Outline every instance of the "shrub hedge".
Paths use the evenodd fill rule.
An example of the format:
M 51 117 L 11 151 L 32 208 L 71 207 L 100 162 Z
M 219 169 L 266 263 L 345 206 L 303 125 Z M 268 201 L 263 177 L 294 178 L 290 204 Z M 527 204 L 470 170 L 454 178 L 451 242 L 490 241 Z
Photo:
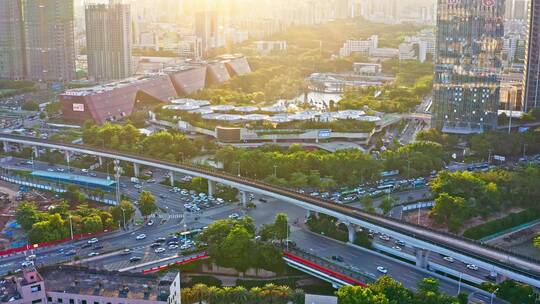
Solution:
M 521 212 L 511 214 L 503 218 L 487 222 L 483 224 L 469 228 L 463 234 L 465 237 L 477 240 L 504 230 L 512 228 L 516 226 L 530 222 L 540 218 L 540 211 L 531 209 L 528 209 Z

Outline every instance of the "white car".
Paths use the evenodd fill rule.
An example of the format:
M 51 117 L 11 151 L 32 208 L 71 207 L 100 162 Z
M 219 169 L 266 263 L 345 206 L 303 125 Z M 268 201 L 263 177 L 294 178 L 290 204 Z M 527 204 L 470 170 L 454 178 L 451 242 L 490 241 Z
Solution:
M 192 246 L 185 244 L 181 246 L 180 249 L 182 250 L 186 250 L 190 248 Z
M 229 215 L 229 219 L 235 219 L 239 218 L 239 215 L 236 213 L 232 213 L 234 214 Z
M 25 268 L 28 267 L 33 266 L 34 264 L 34 262 L 32 261 L 25 261 L 21 263 L 21 266 Z
M 170 250 L 174 250 L 179 248 L 179 246 L 175 244 L 170 244 L 172 245 L 169 245 L 168 249 Z
M 387 241 L 391 240 L 390 239 L 390 237 L 388 235 L 382 234 L 378 237 L 382 240 Z
M 402 250 L 401 247 L 397 246 L 394 246 L 391 248 L 397 251 L 401 251 Z
M 146 235 L 145 234 L 141 234 L 137 236 L 136 239 L 138 240 L 142 240 L 146 238 Z
M 97 252 L 92 252 L 88 254 L 88 257 L 91 257 L 99 255 L 99 253 Z
M 165 252 L 165 248 L 159 247 L 160 248 L 157 248 L 153 251 L 157 254 Z
M 88 173 L 90 171 L 87 169 L 82 169 L 81 171 L 84 173 Z
M 473 264 L 467 264 L 466 267 L 471 270 L 477 271 L 479 269 L 478 266 L 477 266 Z
M 25 259 L 27 261 L 32 261 L 36 259 L 36 255 L 34 254 L 30 254 L 32 255 L 28 255 Z
M 87 241 L 89 242 L 86 243 L 90 244 L 94 244 L 98 242 L 99 240 L 97 238 L 93 238 Z
M 147 226 L 152 226 L 154 223 L 151 219 L 147 224 Z
M 446 257 L 443 257 L 443 261 L 444 260 L 448 262 L 452 263 L 454 262 L 454 258 L 448 256 L 444 256 Z
M 387 269 L 382 266 L 378 266 L 377 268 L 377 272 L 378 271 L 381 273 L 385 274 L 389 271 Z

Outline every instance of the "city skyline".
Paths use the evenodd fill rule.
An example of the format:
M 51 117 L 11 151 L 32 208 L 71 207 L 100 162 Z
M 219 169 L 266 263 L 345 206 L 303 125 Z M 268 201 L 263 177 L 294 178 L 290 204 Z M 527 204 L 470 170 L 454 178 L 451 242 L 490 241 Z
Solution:
M 540 0 L 0 0 L 0 302 L 19 304 L 244 304 L 267 303 L 316 304 L 540 304 L 540 74 Z

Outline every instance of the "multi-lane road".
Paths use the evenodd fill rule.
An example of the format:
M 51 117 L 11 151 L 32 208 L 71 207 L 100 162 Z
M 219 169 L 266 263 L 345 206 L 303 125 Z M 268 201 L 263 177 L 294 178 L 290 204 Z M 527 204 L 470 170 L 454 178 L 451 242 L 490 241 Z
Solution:
M 112 270 L 116 270 L 161 259 L 170 256 L 176 255 L 177 250 L 168 250 L 157 255 L 150 246 L 157 238 L 167 237 L 172 233 L 182 231 L 186 227 L 190 229 L 203 227 L 218 219 L 226 218 L 233 213 L 252 216 L 258 225 L 270 223 L 278 212 L 287 213 L 291 223 L 296 223 L 290 238 L 303 250 L 314 253 L 323 258 L 328 258 L 334 255 L 344 256 L 344 263 L 352 269 L 376 277 L 383 275 L 376 270 L 376 266 L 384 266 L 390 275 L 410 288 L 414 288 L 419 280 L 429 275 L 425 271 L 414 266 L 376 253 L 349 246 L 306 231 L 301 227 L 307 213 L 301 208 L 284 202 L 268 199 L 268 203 L 262 203 L 255 198 L 257 208 L 246 210 L 235 204 L 222 205 L 194 214 L 185 211 L 184 203 L 189 202 L 190 198 L 170 191 L 171 188 L 158 183 L 166 175 L 158 170 L 153 170 L 157 183 L 145 183 L 144 188 L 156 196 L 158 205 L 166 212 L 160 212 L 154 225 L 132 226 L 126 231 L 118 231 L 99 238 L 99 243 L 104 248 L 96 249 L 92 247 L 80 249 L 86 241 L 72 242 L 53 247 L 36 250 L 37 264 L 49 264 L 70 261 L 74 256 L 66 256 L 65 252 L 76 250 L 79 257 L 84 261 L 91 252 L 100 252 L 103 256 L 93 257 L 90 266 Z M 476 271 L 468 269 L 465 264 L 458 261 L 448 262 L 438 255 L 429 256 L 430 262 L 447 266 L 464 274 L 481 277 L 490 273 L 486 270 L 480 269 Z M 0 275 L 18 269 L 24 260 L 24 255 L 0 258 Z M 51 167 L 46 163 L 36 162 L 32 165 L 22 164 L 20 159 L 14 159 L 2 165 L 6 167 L 46 170 Z M 456 281 L 441 280 L 441 289 L 448 294 L 456 294 L 458 289 L 471 292 L 470 288 Z M 139 192 L 129 181 L 129 177 L 121 177 L 122 192 L 133 200 L 138 198 Z M 382 246 L 395 247 L 395 240 L 385 241 L 375 235 L 374 242 Z M 414 257 L 415 251 L 406 245 L 400 247 L 402 253 Z M 132 249 L 132 254 L 122 256 L 121 251 L 126 248 Z M 141 257 L 140 261 L 132 263 L 128 260 L 133 256 Z M 147 234 L 144 240 L 135 239 L 138 234 Z M 71 174 L 85 174 L 76 168 Z M 106 174 L 96 172 L 97 177 L 106 177 Z M 115 252 L 117 254 L 105 254 Z

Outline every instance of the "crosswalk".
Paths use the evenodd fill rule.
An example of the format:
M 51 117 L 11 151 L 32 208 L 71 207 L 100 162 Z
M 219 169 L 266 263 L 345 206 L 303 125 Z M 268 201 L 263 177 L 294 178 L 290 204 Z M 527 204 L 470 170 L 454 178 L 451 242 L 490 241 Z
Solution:
M 183 214 L 179 213 L 181 214 L 170 214 L 168 215 L 168 219 L 181 219 L 183 218 Z

